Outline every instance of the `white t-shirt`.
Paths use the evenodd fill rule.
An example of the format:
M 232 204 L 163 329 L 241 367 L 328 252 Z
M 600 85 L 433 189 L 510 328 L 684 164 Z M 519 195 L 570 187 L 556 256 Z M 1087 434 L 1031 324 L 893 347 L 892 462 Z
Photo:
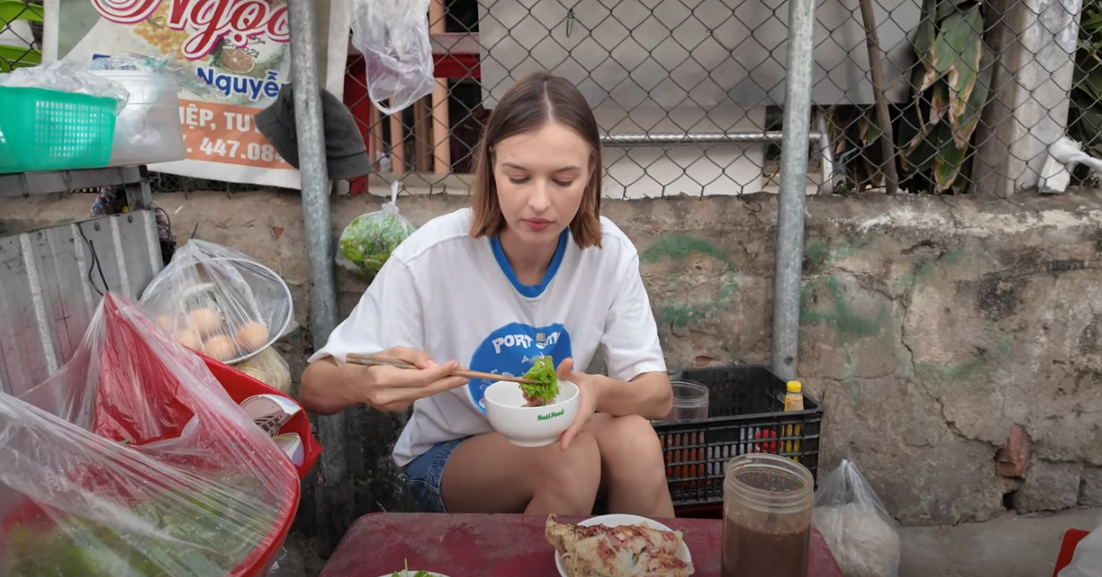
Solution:
M 602 346 L 610 378 L 629 381 L 641 373 L 666 371 L 653 314 L 639 271 L 638 253 L 629 239 L 608 219 L 601 217 L 602 248 L 580 249 L 566 230 L 541 285 L 523 286 L 517 279 L 496 238 L 470 238 L 471 210 L 464 209 L 430 220 L 405 241 L 392 254 L 348 318 L 336 328 L 323 348 L 310 357 L 310 363 L 330 355 L 342 364 L 349 353 L 376 354 L 396 345 L 425 351 L 439 364 L 454 359 L 473 370 L 518 376 L 525 374 L 537 356 L 550 355 L 556 364 L 571 356 L 576 370 L 584 370 Z M 492 431 L 482 402 L 483 392 L 493 382 L 474 378 L 468 385 L 414 402 L 412 415 L 395 446 L 393 459 L 401 468 L 436 444 Z

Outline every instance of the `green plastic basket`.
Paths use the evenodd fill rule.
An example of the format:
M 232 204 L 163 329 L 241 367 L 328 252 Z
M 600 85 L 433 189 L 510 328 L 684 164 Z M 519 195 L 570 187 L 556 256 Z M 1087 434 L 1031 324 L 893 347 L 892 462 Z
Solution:
M 0 87 L 0 173 L 29 172 L 97 168 L 106 166 L 110 162 L 116 119 L 114 112 L 116 100 L 108 98 L 36 88 Z

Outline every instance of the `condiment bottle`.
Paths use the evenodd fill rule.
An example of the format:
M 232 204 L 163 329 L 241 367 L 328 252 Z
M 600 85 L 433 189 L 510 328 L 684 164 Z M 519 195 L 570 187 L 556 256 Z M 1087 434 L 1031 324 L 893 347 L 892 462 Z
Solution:
M 800 411 L 804 410 L 802 390 L 802 384 L 798 381 L 789 381 L 786 386 L 787 390 L 784 405 L 784 412 L 795 411 Z M 799 437 L 801 433 L 801 429 L 800 425 L 785 425 L 783 432 L 783 436 L 791 438 L 784 443 L 784 451 L 789 454 L 798 453 L 800 449 L 800 444 Z M 793 459 L 799 462 L 799 455 L 794 455 Z M 796 440 L 792 440 L 793 436 Z
M 722 546 L 721 577 L 806 577 L 811 530 L 812 506 L 814 499 L 814 479 L 809 470 L 798 462 L 776 455 L 759 453 L 742 455 L 728 462 L 724 484 L 724 523 L 722 531 Z

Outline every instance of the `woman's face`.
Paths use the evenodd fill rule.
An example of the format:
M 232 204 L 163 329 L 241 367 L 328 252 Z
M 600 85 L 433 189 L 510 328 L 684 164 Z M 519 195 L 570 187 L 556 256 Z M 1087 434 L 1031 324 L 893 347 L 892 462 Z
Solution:
M 500 207 L 510 230 L 526 243 L 543 244 L 556 241 L 560 233 L 569 226 L 579 209 L 585 191 L 590 170 L 590 145 L 575 131 L 555 121 L 549 121 L 537 130 L 512 136 L 500 141 L 494 148 L 494 175 Z

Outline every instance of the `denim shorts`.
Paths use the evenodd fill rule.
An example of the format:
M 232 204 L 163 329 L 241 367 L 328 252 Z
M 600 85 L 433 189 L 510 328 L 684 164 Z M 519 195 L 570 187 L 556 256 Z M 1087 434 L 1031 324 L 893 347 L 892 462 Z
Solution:
M 441 492 L 441 482 L 445 467 L 448 460 L 455 450 L 465 439 L 458 439 L 437 444 L 405 466 L 404 473 L 408 485 L 415 498 L 430 512 L 444 513 L 445 509 Z

